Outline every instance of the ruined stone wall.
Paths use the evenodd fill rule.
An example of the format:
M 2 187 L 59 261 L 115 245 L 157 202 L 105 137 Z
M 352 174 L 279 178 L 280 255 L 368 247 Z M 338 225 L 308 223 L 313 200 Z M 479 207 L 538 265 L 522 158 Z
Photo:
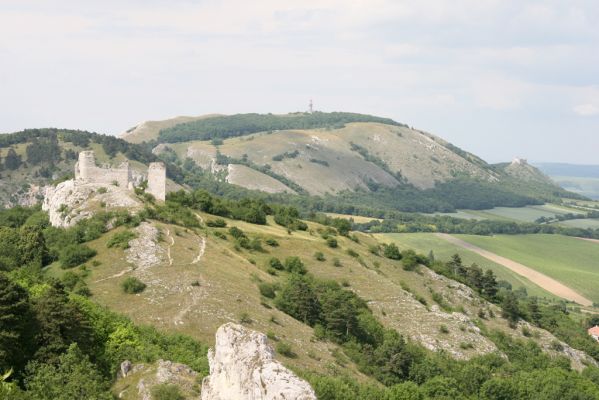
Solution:
M 75 167 L 75 179 L 88 183 L 111 184 L 117 183 L 119 187 L 127 188 L 131 179 L 131 172 L 128 162 L 123 162 L 118 168 L 101 168 L 96 166 L 94 151 L 84 151 L 79 153 L 79 159 Z
M 116 184 L 124 189 L 130 189 L 142 182 L 143 174 L 135 173 L 130 168 L 128 161 L 124 162 L 117 168 L 109 167 L 99 167 L 96 165 L 95 156 L 93 151 L 80 151 L 78 161 L 75 165 L 75 179 L 80 182 L 89 183 L 112 185 Z M 154 162 L 149 165 L 147 176 L 148 182 L 147 192 L 151 194 L 158 200 L 164 201 L 166 196 L 166 170 L 165 165 L 161 162 Z
M 146 192 L 151 194 L 158 200 L 164 201 L 166 194 L 166 170 L 165 165 L 161 162 L 155 162 L 149 164 L 148 173 L 148 186 Z

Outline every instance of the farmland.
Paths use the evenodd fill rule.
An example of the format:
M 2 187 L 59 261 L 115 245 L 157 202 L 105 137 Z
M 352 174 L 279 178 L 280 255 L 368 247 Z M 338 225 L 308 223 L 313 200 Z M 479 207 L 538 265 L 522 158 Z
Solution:
M 577 238 L 557 235 L 499 235 L 491 237 L 468 235 L 455 235 L 460 239 L 486 250 L 523 264 L 559 281 L 594 301 L 599 303 L 599 293 L 596 288 L 599 281 L 599 270 L 597 261 L 599 257 L 599 244 L 581 240 Z
M 556 298 L 554 296 L 529 280 L 513 272 L 501 265 L 493 262 L 473 252 L 446 241 L 431 233 L 390 233 L 374 235 L 381 241 L 387 243 L 394 242 L 402 249 L 411 248 L 421 253 L 426 254 L 432 249 L 437 260 L 449 260 L 452 255 L 458 253 L 466 265 L 475 263 L 486 269 L 491 269 L 500 280 L 504 280 L 510 283 L 514 289 L 521 287 L 525 288 L 528 294 L 534 296 L 550 298 Z

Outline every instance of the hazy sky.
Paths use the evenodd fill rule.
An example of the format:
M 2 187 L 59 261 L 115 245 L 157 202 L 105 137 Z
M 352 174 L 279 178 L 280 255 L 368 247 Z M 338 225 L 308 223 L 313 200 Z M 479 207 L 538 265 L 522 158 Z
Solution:
M 339 0 L 205 1 L 150 0 L 138 1 L 0 0 L 0 133 L 31 127 L 68 127 L 117 134 L 143 120 L 212 113 L 269 112 L 278 113 L 305 110 L 311 97 L 317 110 L 363 112 L 389 117 L 438 135 L 493 162 L 520 156 L 537 161 L 557 161 L 599 164 L 599 6 L 596 0 L 542 1 Z

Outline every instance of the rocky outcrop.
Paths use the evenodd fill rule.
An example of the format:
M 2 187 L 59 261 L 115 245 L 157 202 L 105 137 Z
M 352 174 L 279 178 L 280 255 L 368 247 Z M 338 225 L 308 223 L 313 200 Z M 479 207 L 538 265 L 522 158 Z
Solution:
M 274 359 L 274 350 L 268 343 L 266 335 L 248 329 L 238 324 L 228 323 L 217 329 L 215 348 L 210 350 L 208 354 L 211 375 L 203 379 L 201 398 L 203 400 L 315 400 L 316 396 L 309 384 L 299 378 L 279 362 Z
M 68 180 L 58 184 L 56 187 L 49 187 L 46 189 L 42 210 L 48 211 L 50 222 L 53 226 L 60 227 L 67 227 L 72 226 L 82 219 L 90 218 L 96 212 L 103 209 L 125 208 L 129 210 L 134 210 L 142 206 L 141 202 L 134 197 L 132 193 L 125 188 L 108 184 L 86 183 L 74 180 Z

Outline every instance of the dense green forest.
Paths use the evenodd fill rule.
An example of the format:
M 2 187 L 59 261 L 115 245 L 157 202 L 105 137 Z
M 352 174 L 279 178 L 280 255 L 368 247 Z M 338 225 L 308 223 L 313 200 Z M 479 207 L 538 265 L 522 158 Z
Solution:
M 178 124 L 160 131 L 158 141 L 169 143 L 182 142 L 196 140 L 224 139 L 226 138 L 246 135 L 259 132 L 293 129 L 340 128 L 348 123 L 357 122 L 374 122 L 392 125 L 405 126 L 390 119 L 361 114 L 341 112 L 324 113 L 319 111 L 312 113 L 296 113 L 284 115 L 262 114 L 239 114 L 228 116 L 219 116 Z

